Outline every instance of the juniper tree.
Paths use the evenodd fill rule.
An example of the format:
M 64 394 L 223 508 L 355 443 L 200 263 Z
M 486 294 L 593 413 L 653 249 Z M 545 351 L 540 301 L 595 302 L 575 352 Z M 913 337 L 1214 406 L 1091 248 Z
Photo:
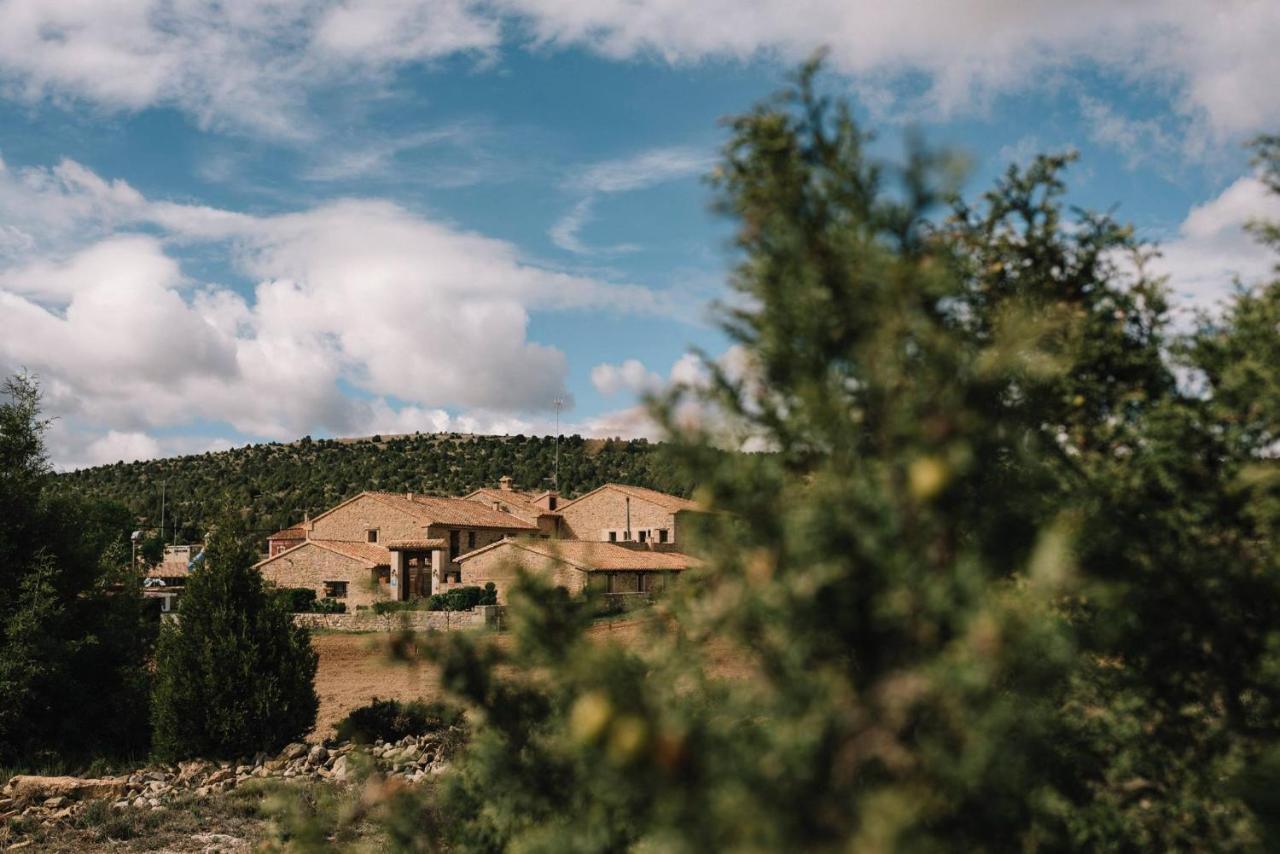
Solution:
M 655 403 L 674 439 L 669 458 L 709 510 L 697 547 L 708 560 L 673 589 L 644 643 L 623 647 L 585 637 L 590 608 L 527 579 L 512 592 L 512 643 L 508 649 L 457 636 L 436 641 L 444 681 L 476 715 L 473 744 L 420 814 L 398 813 L 389 828 L 405 849 L 445 843 L 461 850 L 1223 850 L 1259 847 L 1267 830 L 1280 683 L 1280 575 L 1275 536 L 1280 516 L 1275 369 L 1280 348 L 1276 282 L 1241 293 L 1187 337 L 1170 330 L 1162 282 L 1147 273 L 1150 250 L 1110 216 L 1069 211 L 1063 202 L 1069 157 L 1046 157 L 1010 170 L 977 202 L 962 202 L 952 160 L 915 147 L 900 168 L 874 160 L 847 106 L 819 95 L 809 66 L 784 93 L 729 122 L 730 138 L 713 180 L 719 209 L 739 225 L 725 329 L 745 354 L 746 371 L 733 375 L 709 361 L 701 429 L 676 416 L 678 398 Z M 768 452 L 728 455 L 715 450 L 731 437 Z
M 259 572 L 252 566 L 256 560 L 251 538 L 238 521 L 229 516 L 211 533 L 202 565 L 191 573 L 179 605 L 178 621 L 164 626 L 157 646 L 155 688 L 152 703 L 155 753 L 170 758 L 197 756 L 231 757 L 278 749 L 306 734 L 313 726 L 319 704 L 313 682 L 318 662 L 307 629 L 293 624 L 287 603 L 280 597 L 268 595 Z

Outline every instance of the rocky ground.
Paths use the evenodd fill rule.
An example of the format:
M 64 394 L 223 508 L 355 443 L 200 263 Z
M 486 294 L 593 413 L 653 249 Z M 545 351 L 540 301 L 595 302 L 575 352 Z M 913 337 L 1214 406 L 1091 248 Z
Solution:
M 460 730 L 451 729 L 387 743 L 380 741 L 364 748 L 348 743 L 330 746 L 293 743 L 274 757 L 263 754 L 238 762 L 189 761 L 173 765 L 152 765 L 124 775 L 90 778 L 17 775 L 0 790 L 0 850 L 91 850 L 75 831 L 86 831 L 91 836 L 107 826 L 100 847 L 113 850 L 246 851 L 265 830 L 266 817 L 259 807 L 267 794 L 279 794 L 286 787 L 313 793 L 318 785 L 347 791 L 360 781 L 364 786 L 401 787 L 425 783 L 447 770 L 450 754 L 463 740 Z M 166 840 L 160 848 L 132 846 L 121 850 L 118 844 L 144 835 L 137 830 L 163 827 L 175 813 L 189 813 L 198 805 L 214 822 L 178 821 L 176 826 L 186 837 Z M 226 798 L 242 789 L 241 796 Z M 113 838 L 110 827 L 120 830 Z M 229 823 L 236 832 L 225 832 Z

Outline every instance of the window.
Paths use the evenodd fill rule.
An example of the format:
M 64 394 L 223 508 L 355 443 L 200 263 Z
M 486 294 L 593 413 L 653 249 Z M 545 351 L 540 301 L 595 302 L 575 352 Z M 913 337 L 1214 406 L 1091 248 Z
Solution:
M 554 496 L 549 496 L 549 510 L 554 511 L 557 507 L 557 498 Z
M 367 529 L 367 542 L 372 543 L 378 543 L 378 529 Z
M 663 543 L 668 542 L 668 529 L 658 529 L 657 533 L 658 535 L 658 542 Z
M 638 533 L 638 541 L 641 543 L 645 543 L 647 540 L 648 531 L 644 530 L 640 530 Z
M 608 533 L 608 538 L 609 542 L 618 542 L 618 532 L 614 530 L 610 530 Z
M 476 531 L 468 531 L 468 550 L 470 551 L 476 548 Z
M 348 581 L 324 581 L 324 598 L 339 599 L 346 599 L 348 591 Z
M 460 531 L 456 530 L 452 530 L 450 533 L 450 559 L 455 561 L 458 556 L 460 551 Z

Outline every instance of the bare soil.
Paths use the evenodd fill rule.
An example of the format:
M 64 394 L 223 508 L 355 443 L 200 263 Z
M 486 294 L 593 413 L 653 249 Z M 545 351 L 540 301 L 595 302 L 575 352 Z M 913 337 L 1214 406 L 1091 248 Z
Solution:
M 320 657 L 315 687 L 321 701 L 316 726 L 310 737 L 315 742 L 333 735 L 338 722 L 352 710 L 379 698 L 406 701 L 420 699 L 430 701 L 444 698 L 438 673 L 433 665 L 421 663 L 415 666 L 393 661 L 389 648 L 393 635 L 328 633 L 313 635 L 313 645 Z M 587 631 L 602 641 L 624 643 L 639 641 L 652 617 L 634 617 L 598 623 Z M 711 641 L 708 651 L 715 662 L 718 675 L 730 678 L 748 677 L 751 671 L 741 655 L 735 654 L 727 642 Z M 494 642 L 504 644 L 510 642 L 507 634 L 492 635 Z

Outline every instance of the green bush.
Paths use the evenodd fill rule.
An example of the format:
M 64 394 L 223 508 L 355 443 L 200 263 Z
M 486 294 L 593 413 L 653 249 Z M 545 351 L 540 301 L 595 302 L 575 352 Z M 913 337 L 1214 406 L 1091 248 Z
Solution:
M 205 564 L 190 575 L 180 606 L 178 621 L 164 625 L 158 645 L 152 711 L 155 753 L 167 760 L 193 756 L 233 756 L 275 750 L 303 736 L 314 724 L 318 701 L 313 684 L 317 661 L 307 629 L 294 625 L 281 597 L 267 594 L 260 574 L 253 567 L 256 554 L 238 521 L 227 521 L 210 537 Z
M 316 602 L 316 595 L 314 590 L 309 588 L 281 588 L 272 592 L 290 613 L 305 613 L 313 611 Z
M 483 590 L 477 586 L 468 586 L 456 588 L 441 594 L 435 594 L 429 598 L 429 610 L 460 611 L 470 610 L 478 605 L 487 604 L 496 604 L 496 590 L 491 582 Z
M 337 600 L 327 597 L 314 601 L 310 610 L 315 613 L 346 613 L 346 604 Z
M 406 702 L 374 698 L 370 704 L 353 710 L 338 724 L 336 737 L 340 741 L 351 741 L 361 744 L 370 744 L 379 739 L 390 742 L 410 735 L 415 736 L 437 731 L 460 721 L 461 716 L 458 710 L 440 703 L 425 703 L 421 701 Z

